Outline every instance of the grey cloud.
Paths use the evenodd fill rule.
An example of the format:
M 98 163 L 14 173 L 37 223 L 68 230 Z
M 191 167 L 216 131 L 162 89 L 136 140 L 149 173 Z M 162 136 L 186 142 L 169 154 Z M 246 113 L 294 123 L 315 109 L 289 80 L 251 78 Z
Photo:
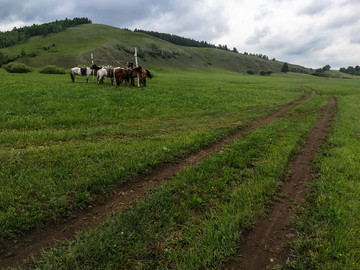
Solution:
M 312 53 L 319 51 L 320 51 L 325 48 L 326 48 L 329 43 L 329 39 L 319 36 L 315 37 L 312 37 L 307 40 L 303 41 L 293 41 L 285 51 L 286 54 L 291 55 L 303 55 L 307 54 L 311 52 Z
M 131 1 L 125 0 L 116 1 L 110 0 L 102 0 L 100 4 L 98 0 L 78 1 L 66 0 L 60 1 L 50 0 L 46 1 L 42 0 L 21 0 L 19 1 L 1 0 L 0 7 L 0 24 L 6 24 L 21 21 L 25 24 L 30 25 L 34 23 L 43 23 L 67 18 L 80 17 L 87 17 L 95 23 L 106 24 L 122 28 L 140 28 L 144 29 L 145 27 L 138 27 L 145 25 L 147 30 L 167 32 L 172 34 L 185 35 L 189 37 L 208 41 L 214 39 L 214 35 L 220 35 L 228 30 L 226 20 L 221 13 L 218 8 L 202 6 L 203 0 L 193 2 L 178 0 L 171 1 L 165 0 L 156 0 L 152 1 L 144 0 Z M 161 18 L 169 18 L 168 21 L 161 21 Z
M 254 35 L 248 38 L 245 42 L 245 43 L 249 45 L 258 44 L 262 39 L 270 34 L 270 30 L 269 27 L 266 26 L 261 29 L 257 29 L 254 34 Z
M 315 15 L 321 13 L 322 13 L 331 6 L 331 3 L 328 1 L 313 1 L 312 3 L 306 6 L 302 9 L 300 10 L 299 14 L 302 15 Z
M 360 37 L 355 38 L 351 39 L 351 43 L 354 44 L 359 44 L 360 46 Z
M 77 17 L 87 17 L 95 22 L 113 25 L 121 27 L 128 27 L 138 20 L 151 17 L 155 18 L 161 14 L 173 10 L 178 10 L 183 12 L 187 12 L 191 8 L 190 3 L 185 5 L 180 1 L 170 1 L 162 0 L 148 1 L 144 0 L 132 1 L 123 0 L 119 1 L 114 1 L 104 0 L 100 2 L 96 0 L 82 1 L 75 1 L 69 0 L 61 1 L 47 0 L 49 1 L 39 0 L 24 0 L 17 1 L 1 0 L 0 7 L 0 23 L 20 21 L 30 24 L 35 21 L 44 23 L 58 19 Z M 66 5 L 73 6 L 75 8 L 66 10 Z
M 359 19 L 358 15 L 354 15 L 352 16 L 348 16 L 340 17 L 336 18 L 329 22 L 328 26 L 327 24 L 327 29 L 336 29 L 348 26 L 350 25 L 350 26 L 359 21 Z

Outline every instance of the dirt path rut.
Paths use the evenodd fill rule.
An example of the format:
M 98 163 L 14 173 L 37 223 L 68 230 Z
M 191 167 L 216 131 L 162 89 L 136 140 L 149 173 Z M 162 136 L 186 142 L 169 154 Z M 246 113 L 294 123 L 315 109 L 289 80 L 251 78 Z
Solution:
M 239 244 L 238 257 L 229 261 L 224 265 L 223 269 L 261 270 L 271 269 L 278 264 L 284 264 L 289 255 L 289 252 L 285 245 L 293 235 L 293 231 L 289 225 L 296 214 L 296 210 L 298 205 L 304 202 L 307 190 L 306 184 L 314 178 L 315 171 L 313 169 L 312 162 L 317 152 L 324 141 L 327 134 L 328 127 L 331 125 L 336 105 L 336 99 L 330 98 L 326 107 L 321 111 L 321 115 L 315 126 L 308 135 L 306 143 L 302 148 L 300 154 L 293 159 L 289 166 L 289 171 L 288 180 L 284 182 L 278 194 L 282 194 L 282 198 L 270 207 L 268 216 L 258 221 L 252 231 L 246 233 L 244 241 Z
M 0 243 L 0 269 L 20 264 L 25 259 L 32 255 L 37 256 L 42 249 L 49 247 L 58 241 L 72 240 L 78 232 L 94 227 L 105 220 L 112 212 L 120 210 L 130 205 L 147 191 L 158 186 L 164 181 L 175 175 L 181 170 L 186 167 L 197 164 L 208 156 L 217 151 L 232 141 L 240 137 L 245 133 L 263 126 L 277 120 L 285 113 L 306 100 L 310 96 L 308 95 L 284 107 L 270 115 L 264 118 L 257 120 L 247 127 L 221 139 L 221 140 L 189 155 L 186 159 L 178 159 L 171 163 L 166 164 L 156 169 L 148 175 L 140 175 L 135 179 L 120 186 L 116 193 L 112 195 L 111 194 L 104 204 L 94 204 L 82 212 L 73 214 L 71 218 L 49 226 L 41 231 L 32 231 L 20 237 Z

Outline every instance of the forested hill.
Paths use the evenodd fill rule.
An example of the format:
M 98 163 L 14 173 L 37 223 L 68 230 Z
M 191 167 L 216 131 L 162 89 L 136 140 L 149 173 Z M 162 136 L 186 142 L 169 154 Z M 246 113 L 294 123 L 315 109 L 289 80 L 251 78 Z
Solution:
M 35 24 L 31 26 L 27 26 L 19 28 L 15 28 L 11 31 L 3 32 L 0 31 L 0 48 L 4 48 L 23 42 L 27 41 L 30 37 L 35 36 L 41 35 L 45 36 L 52 33 L 57 33 L 65 30 L 70 27 L 72 27 L 83 24 L 90 24 L 93 22 L 87 18 L 81 18 L 67 19 L 63 20 L 57 20 L 53 22 L 41 24 L 40 26 Z
M 205 42 L 198 42 L 168 34 L 157 37 L 146 32 L 138 31 L 132 31 L 111 26 L 91 23 L 87 18 L 59 21 L 37 26 L 26 27 L 1 34 L 22 35 L 22 38 L 14 39 L 18 42 L 11 46 L 0 48 L 0 66 L 12 62 L 20 62 L 32 67 L 43 67 L 49 65 L 54 65 L 66 68 L 91 64 L 90 51 L 93 51 L 94 61 L 97 65 L 106 65 L 121 66 L 127 61 L 134 59 L 134 49 L 137 48 L 139 65 L 149 68 L 156 67 L 160 68 L 165 67 L 184 69 L 201 70 L 209 68 L 216 68 L 245 73 L 250 70 L 256 73 L 263 71 L 281 72 L 281 68 L 284 63 L 259 55 L 244 54 L 224 48 L 214 47 Z M 289 71 L 308 73 L 306 68 L 289 64 Z M 175 38 L 182 44 L 174 44 L 175 42 L 169 42 L 164 36 Z M 194 45 L 185 45 L 183 41 L 191 41 Z
M 181 36 L 153 31 L 142 30 L 140 29 L 135 29 L 134 32 L 139 32 L 147 34 L 167 41 L 177 45 L 183 46 L 196 47 L 201 47 L 216 48 L 216 46 L 205 41 L 197 41 L 193 39 L 181 37 Z

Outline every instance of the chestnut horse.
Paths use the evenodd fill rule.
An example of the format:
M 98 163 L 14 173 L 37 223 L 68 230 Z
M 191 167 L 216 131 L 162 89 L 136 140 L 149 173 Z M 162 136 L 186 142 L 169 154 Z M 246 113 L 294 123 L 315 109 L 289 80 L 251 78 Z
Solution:
M 114 76 L 116 81 L 116 85 L 118 86 L 122 85 L 123 81 L 128 82 L 130 78 L 130 81 L 129 86 L 132 87 L 134 86 L 134 78 L 136 78 L 139 74 L 139 78 L 140 86 L 146 86 L 146 77 L 152 78 L 153 77 L 149 70 L 147 70 L 141 67 L 137 67 L 132 69 L 118 68 L 114 70 Z
M 141 71 L 139 67 L 138 68 L 128 69 L 123 68 L 119 68 L 114 70 L 114 76 L 116 81 L 116 85 L 118 86 L 122 85 L 123 81 L 125 80 L 126 83 L 129 82 L 129 78 L 130 79 L 130 83 L 129 85 L 131 88 L 134 84 L 134 79 L 139 73 L 139 78 L 141 78 Z
M 123 81 L 127 79 L 127 69 L 123 68 L 118 68 L 114 69 L 114 77 L 116 86 L 118 86 L 122 85 Z
M 149 77 L 151 79 L 153 77 L 149 70 L 142 68 L 141 69 L 142 75 L 140 81 L 140 85 L 146 86 L 146 77 Z

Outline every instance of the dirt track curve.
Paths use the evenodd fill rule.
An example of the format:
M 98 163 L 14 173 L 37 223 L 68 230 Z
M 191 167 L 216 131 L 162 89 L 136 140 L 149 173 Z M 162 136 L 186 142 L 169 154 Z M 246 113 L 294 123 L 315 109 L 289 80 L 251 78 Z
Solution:
M 292 220 L 295 216 L 297 207 L 300 203 L 304 202 L 307 190 L 306 186 L 314 177 L 316 173 L 313 169 L 312 162 L 317 152 L 324 141 L 327 134 L 328 127 L 331 125 L 336 106 L 336 102 L 335 98 L 330 98 L 327 105 L 322 111 L 319 119 L 307 138 L 306 143 L 302 148 L 300 154 L 295 157 L 291 162 L 289 166 L 288 180 L 284 182 L 279 193 L 283 195 L 281 199 L 270 207 L 268 216 L 258 221 L 252 231 L 248 232 L 243 241 L 239 244 L 238 257 L 229 261 L 224 265 L 223 269 L 262 270 L 271 269 L 278 264 L 284 264 L 289 255 L 289 252 L 285 245 L 294 234 L 290 226 Z
M 41 231 L 31 231 L 17 238 L 0 242 L 0 269 L 15 266 L 22 263 L 26 259 L 32 255 L 35 256 L 39 254 L 42 249 L 49 247 L 58 241 L 72 240 L 78 232 L 94 227 L 105 220 L 112 212 L 121 210 L 121 209 L 130 205 L 147 191 L 158 186 L 164 181 L 175 175 L 181 170 L 186 167 L 197 164 L 211 154 L 217 151 L 230 142 L 240 137 L 245 133 L 263 126 L 279 119 L 282 115 L 307 99 L 308 95 L 284 107 L 270 115 L 254 122 L 245 128 L 225 137 L 219 141 L 206 147 L 201 150 L 191 154 L 185 159 L 178 159 L 171 163 L 165 164 L 154 170 L 148 175 L 140 175 L 135 179 L 120 186 L 115 194 L 109 196 L 104 205 L 95 203 L 80 213 L 73 213 L 72 217 L 59 223 L 52 224 Z

